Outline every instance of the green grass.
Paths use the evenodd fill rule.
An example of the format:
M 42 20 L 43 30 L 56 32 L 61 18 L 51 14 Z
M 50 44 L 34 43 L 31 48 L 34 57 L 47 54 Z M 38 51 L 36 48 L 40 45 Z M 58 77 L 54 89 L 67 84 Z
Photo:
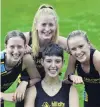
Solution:
M 81 29 L 87 31 L 88 37 L 94 46 L 98 49 L 100 49 L 100 26 L 99 22 L 100 18 L 100 10 L 99 8 L 100 4 L 100 0 L 2 0 L 1 3 L 1 36 L 2 34 L 1 43 L 1 49 L 4 49 L 4 38 L 8 31 L 16 29 L 23 31 L 30 31 L 31 29 L 33 18 L 37 9 L 38 9 L 39 5 L 44 3 L 51 4 L 56 10 L 59 17 L 60 31 L 60 35 L 67 37 L 67 36 L 72 30 Z M 84 86 L 80 85 L 75 86 L 77 87 L 79 93 L 80 99 L 80 107 L 82 107 L 83 103 L 82 97 L 83 87 Z M 67 65 L 68 56 L 65 52 L 65 61 L 66 59 L 63 69 L 65 72 Z M 15 90 L 16 86 L 16 81 L 14 84 L 7 92 L 12 92 Z M 14 104 L 7 102 L 5 103 L 5 107 L 14 107 Z

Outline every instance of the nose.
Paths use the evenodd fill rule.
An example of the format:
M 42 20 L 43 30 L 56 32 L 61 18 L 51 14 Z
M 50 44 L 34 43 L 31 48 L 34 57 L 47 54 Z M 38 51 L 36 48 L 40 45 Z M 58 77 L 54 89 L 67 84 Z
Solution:
M 76 53 L 78 56 L 81 52 L 81 49 L 77 48 Z
M 53 68 L 56 66 L 55 62 L 53 61 L 51 65 Z
M 15 55 L 16 54 L 18 53 L 18 48 L 16 46 L 13 51 Z
M 48 24 L 45 28 L 46 31 L 49 31 L 50 28 Z

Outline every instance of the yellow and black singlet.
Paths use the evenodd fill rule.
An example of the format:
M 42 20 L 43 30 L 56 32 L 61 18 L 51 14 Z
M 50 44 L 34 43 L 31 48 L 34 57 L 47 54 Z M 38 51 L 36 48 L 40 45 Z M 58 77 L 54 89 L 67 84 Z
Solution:
M 0 57 L 1 61 L 0 66 L 1 80 L 1 91 L 3 92 L 7 90 L 14 82 L 17 78 L 20 73 L 21 73 L 22 69 L 22 60 L 17 63 L 12 69 L 8 70 L 6 70 L 5 65 L 5 52 L 0 52 Z

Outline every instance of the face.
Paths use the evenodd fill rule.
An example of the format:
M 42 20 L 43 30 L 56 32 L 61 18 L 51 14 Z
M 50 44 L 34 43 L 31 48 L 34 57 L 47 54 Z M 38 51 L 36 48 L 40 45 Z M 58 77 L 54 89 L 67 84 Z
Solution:
M 45 56 L 45 57 L 42 64 L 43 64 L 46 74 L 50 76 L 50 77 L 54 77 L 58 76 L 62 67 L 63 63 L 62 58 L 57 56 Z
M 74 57 L 80 62 L 84 62 L 88 60 L 90 56 L 90 46 L 88 42 L 86 41 L 84 37 L 80 36 L 81 37 L 77 36 L 75 37 L 73 37 L 68 40 L 68 43 L 70 51 L 73 56 Z
M 51 40 L 52 37 L 55 36 L 56 31 L 57 27 L 56 26 L 56 22 L 53 16 L 51 15 L 47 15 L 43 16 L 40 16 L 39 19 L 36 24 L 36 29 L 37 27 L 39 39 L 43 41 L 48 40 L 46 41 Z
M 6 52 L 7 60 L 8 58 L 11 62 L 15 63 L 14 62 L 16 63 L 22 58 L 24 54 L 25 48 L 24 40 L 20 37 L 13 37 L 9 39 L 6 46 Z

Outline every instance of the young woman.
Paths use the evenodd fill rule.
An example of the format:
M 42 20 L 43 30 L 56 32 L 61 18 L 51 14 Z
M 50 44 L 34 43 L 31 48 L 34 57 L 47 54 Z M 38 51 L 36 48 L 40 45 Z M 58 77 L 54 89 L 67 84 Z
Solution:
M 71 66 L 67 69 L 70 70 L 67 72 L 70 72 L 71 69 L 71 72 L 74 72 L 76 68 L 77 70 L 77 72 L 79 76 L 75 75 L 69 75 L 69 79 L 73 81 L 75 83 L 80 83 L 84 82 L 85 86 L 85 90 L 84 97 L 85 95 L 84 103 L 85 101 L 84 106 L 85 107 L 100 107 L 100 53 L 99 51 L 95 49 L 91 49 L 91 47 L 87 37 L 86 32 L 80 30 L 76 30 L 76 31 L 71 32 L 68 37 L 67 39 L 67 43 L 68 45 L 69 51 L 72 56 L 76 61 L 76 63 L 70 61 L 69 65 Z
M 26 37 L 27 41 L 28 44 L 32 46 L 33 57 L 35 62 L 36 67 L 41 76 L 41 79 L 43 79 L 45 75 L 45 72 L 43 66 L 41 65 L 41 61 L 42 53 L 43 49 L 49 44 L 51 43 L 55 43 L 59 44 L 62 48 L 66 50 L 67 43 L 66 42 L 66 38 L 59 36 L 59 28 L 57 15 L 53 7 L 52 6 L 43 4 L 44 5 L 41 5 L 36 13 L 33 21 L 32 30 L 33 31 L 24 33 Z M 23 72 L 22 73 L 21 78 L 25 78 L 27 77 L 27 73 Z M 16 107 L 22 107 L 22 105 L 19 101 L 16 105 Z M 29 49 L 30 51 L 30 46 Z
M 20 73 L 26 68 L 28 73 L 30 77 L 30 79 L 35 79 L 35 81 L 39 81 L 40 78 L 36 68 L 34 65 L 34 62 L 32 56 L 30 54 L 24 55 L 24 54 L 26 47 L 26 39 L 23 33 L 19 31 L 13 30 L 15 31 L 12 31 L 8 32 L 8 33 L 5 40 L 5 45 L 6 49 L 5 49 L 6 51 L 1 52 L 0 55 L 1 62 L 0 66 L 1 70 L 0 72 L 1 78 L 1 90 L 0 95 L 1 93 L 0 99 L 4 100 L 13 101 L 13 96 L 16 101 L 21 101 L 24 97 L 24 96 L 28 82 L 25 80 L 22 81 L 20 86 L 17 88 L 21 87 L 20 88 L 20 89 L 21 90 L 17 89 L 15 93 L 7 94 L 3 92 L 6 91 L 14 82 L 17 78 Z M 2 101 L 2 107 L 4 106 Z
M 68 84 L 62 83 L 62 82 L 59 78 L 59 74 L 63 65 L 63 49 L 56 44 L 50 44 L 44 49 L 42 59 L 42 65 L 44 68 L 45 72 L 45 76 L 43 80 L 35 84 L 37 85 L 30 87 L 27 91 L 25 98 L 25 103 L 24 107 L 79 107 L 78 95 L 76 90 L 75 87 L 72 86 Z

